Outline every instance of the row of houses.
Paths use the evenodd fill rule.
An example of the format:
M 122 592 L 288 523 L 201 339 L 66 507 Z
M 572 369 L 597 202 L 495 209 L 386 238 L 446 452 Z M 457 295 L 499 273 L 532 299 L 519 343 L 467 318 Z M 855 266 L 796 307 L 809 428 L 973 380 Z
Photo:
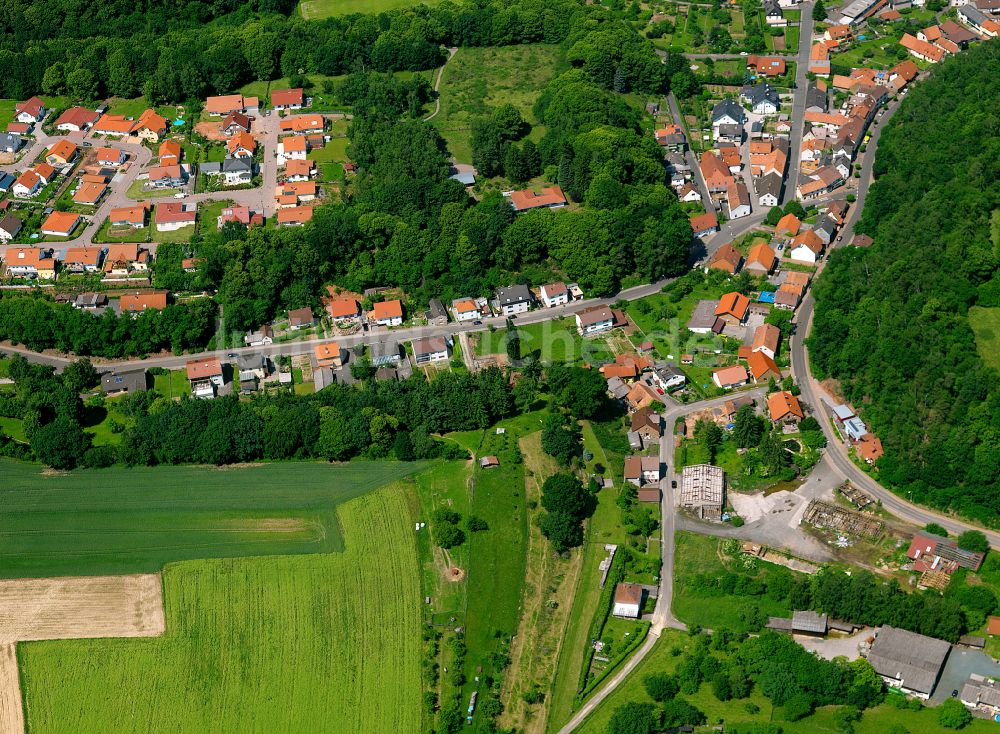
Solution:
M 139 244 L 112 244 L 86 247 L 71 247 L 60 253 L 49 247 L 12 247 L 3 252 L 3 260 L 7 276 L 43 280 L 53 280 L 58 273 L 100 273 L 108 280 L 120 280 L 147 274 L 151 266 L 152 254 Z

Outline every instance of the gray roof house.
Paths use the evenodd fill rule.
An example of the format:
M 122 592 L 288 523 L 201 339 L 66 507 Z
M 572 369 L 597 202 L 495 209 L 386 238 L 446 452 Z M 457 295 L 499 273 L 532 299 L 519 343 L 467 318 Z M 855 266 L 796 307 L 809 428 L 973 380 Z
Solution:
M 783 179 L 781 175 L 771 172 L 755 180 L 755 184 L 760 205 L 770 207 L 777 206 L 781 200 L 781 194 L 783 186 Z
M 822 214 L 817 217 L 812 229 L 815 234 L 827 245 L 829 245 L 836 233 L 838 224 L 827 214 Z
M 713 125 L 716 126 L 723 124 L 742 124 L 745 119 L 745 113 L 742 107 L 733 99 L 724 99 L 718 103 L 713 107 L 712 116 Z
M 948 642 L 888 626 L 884 626 L 877 629 L 867 658 L 877 672 L 889 684 L 921 698 L 929 698 L 937 683 L 952 646 Z
M 15 153 L 24 145 L 24 139 L 20 137 L 20 135 L 9 133 L 0 133 L 0 152 Z
M 393 341 L 388 341 L 386 342 L 377 342 L 369 345 L 369 354 L 372 364 L 377 367 L 386 366 L 390 366 L 401 361 L 402 353 L 399 342 Z
M 766 82 L 761 82 L 752 86 L 744 87 L 741 91 L 740 97 L 751 105 L 752 110 L 758 114 L 774 114 L 780 107 L 780 97 L 777 91 Z
M 210 162 L 201 164 L 200 169 L 204 175 L 221 175 L 225 177 L 226 183 L 232 185 L 237 184 L 250 183 L 253 175 L 253 161 L 241 158 L 227 158 L 220 163 Z
M 0 172 L 0 192 L 6 192 L 13 185 L 16 180 L 12 174 L 8 173 Z
M 827 93 L 819 89 L 813 81 L 807 86 L 806 97 L 806 111 L 826 112 L 827 108 Z
M 124 392 L 130 393 L 147 391 L 148 387 L 148 376 L 144 369 L 106 372 L 101 377 L 101 387 L 104 394 L 114 395 Z
M 7 241 L 17 236 L 22 227 L 22 221 L 12 214 L 8 214 L 0 220 L 0 241 Z
M 442 325 L 447 323 L 448 319 L 447 311 L 443 304 L 440 300 L 435 298 L 429 300 L 429 308 L 426 315 L 428 324 L 433 325 Z
M 497 295 L 497 301 L 501 311 L 505 315 L 527 311 L 532 303 L 533 299 L 532 293 L 526 285 L 520 284 L 498 289 Z

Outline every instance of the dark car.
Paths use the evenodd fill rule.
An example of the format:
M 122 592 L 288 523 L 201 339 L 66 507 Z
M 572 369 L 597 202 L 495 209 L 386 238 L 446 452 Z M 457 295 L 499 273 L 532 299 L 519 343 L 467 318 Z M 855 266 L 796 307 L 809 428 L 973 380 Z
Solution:
M 478 319 L 473 321 L 473 325 L 482 325 L 483 321 Z
M 235 353 L 230 353 L 226 356 L 231 359 L 235 359 L 239 356 Z
M 959 693 L 958 689 L 954 689 L 951 693 L 951 697 L 957 697 Z
M 671 483 L 671 487 L 673 488 L 677 488 L 677 482 L 676 480 L 672 480 Z

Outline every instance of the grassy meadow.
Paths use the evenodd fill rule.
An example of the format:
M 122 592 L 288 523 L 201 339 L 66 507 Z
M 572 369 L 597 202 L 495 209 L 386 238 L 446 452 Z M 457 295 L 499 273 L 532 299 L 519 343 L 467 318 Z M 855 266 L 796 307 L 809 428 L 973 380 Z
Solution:
M 34 465 L 0 460 L 0 523 L 5 530 L 0 552 L 0 578 L 154 572 L 170 561 L 204 558 L 335 552 L 344 549 L 342 530 L 335 513 L 337 505 L 426 467 L 422 463 L 360 462 L 338 465 L 304 462 L 225 469 L 195 466 L 86 470 L 54 474 Z
M 534 141 L 540 139 L 543 130 L 539 127 L 531 109 L 538 96 L 549 80 L 555 77 L 558 45 L 530 44 L 517 46 L 480 48 L 461 48 L 444 68 L 439 91 L 441 110 L 431 121 L 447 141 L 449 150 L 459 162 L 470 163 L 472 153 L 469 139 L 471 122 L 476 117 L 489 115 L 492 109 L 503 104 L 512 104 L 520 110 L 525 120 L 535 126 L 530 136 Z
M 416 546 L 403 483 L 355 499 L 338 509 L 347 549 L 339 554 L 189 561 L 168 565 L 163 574 L 168 632 L 161 638 L 53 641 L 21 644 L 19 654 L 29 730 L 34 734 L 169 732 L 173 734 L 391 731 L 400 734 L 420 732 L 420 594 Z
M 390 10 L 423 4 L 436 4 L 435 0 L 372 0 L 302 0 L 299 5 L 299 12 L 304 19 L 315 20 L 341 15 L 356 13 L 363 13 L 367 14 L 384 12 Z
M 975 306 L 969 309 L 969 322 L 975 336 L 978 351 L 981 358 L 986 365 L 1000 372 L 1000 308 L 987 308 L 979 306 Z

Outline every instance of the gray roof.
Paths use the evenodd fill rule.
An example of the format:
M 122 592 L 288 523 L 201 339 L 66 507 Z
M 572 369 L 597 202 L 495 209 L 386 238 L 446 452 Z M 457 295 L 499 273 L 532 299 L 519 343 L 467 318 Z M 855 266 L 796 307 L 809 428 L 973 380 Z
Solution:
M 974 704 L 982 703 L 991 706 L 1000 706 L 1000 682 L 985 679 L 979 675 L 973 674 L 964 684 L 961 690 L 960 700 Z
M 438 299 L 430 299 L 429 303 L 428 318 L 443 318 L 447 321 L 447 311 L 442 302 Z
M 742 125 L 738 124 L 732 124 L 726 123 L 718 126 L 718 132 L 720 136 L 731 137 L 742 137 Z
M 681 377 L 686 379 L 686 374 L 674 364 L 670 362 L 663 361 L 655 364 L 655 372 L 667 378 L 672 378 Z
M 144 369 L 135 370 L 116 372 L 109 372 L 102 375 L 102 391 L 106 393 L 111 393 L 125 391 L 129 393 L 148 390 L 147 374 Z
M 12 214 L 9 214 L 0 219 L 0 228 L 13 237 L 19 232 L 22 226 L 21 220 Z
M 421 339 L 415 340 L 411 343 L 413 349 L 414 355 L 432 354 L 448 350 L 447 340 L 443 337 L 429 337 Z
M 7 191 L 13 184 L 16 180 L 14 176 L 8 173 L 0 172 L 0 191 Z
M 336 382 L 335 374 L 332 368 L 328 367 L 325 367 L 314 370 L 313 374 L 314 388 L 317 391 L 321 390 L 327 386 Z
M 519 284 L 499 289 L 497 293 L 497 299 L 501 306 L 529 302 L 532 300 L 532 294 L 527 286 Z
M 74 306 L 81 308 L 96 308 L 106 306 L 108 300 L 106 294 L 102 293 L 86 292 L 78 295 L 74 301 Z
M 207 174 L 214 173 L 216 174 L 221 172 L 222 168 L 221 162 L 207 162 L 200 164 L 201 173 Z
M 467 186 L 475 184 L 475 175 L 471 172 L 459 172 L 451 175 L 449 178 L 457 181 Z
M 958 13 L 963 15 L 972 23 L 980 27 L 986 20 L 992 20 L 977 8 L 970 4 L 966 4 L 958 8 Z
M 744 120 L 744 111 L 736 101 L 732 99 L 725 99 L 716 104 L 713 108 L 712 115 L 713 122 L 727 115 L 735 120 L 740 121 Z
M 819 89 L 814 83 L 810 83 L 806 92 L 806 110 L 815 108 L 825 112 L 827 109 L 827 93 Z
M 618 376 L 613 376 L 607 380 L 607 386 L 608 392 L 612 394 L 617 399 L 623 399 L 629 393 L 629 389 Z
M 832 236 L 837 231 L 837 223 L 830 217 L 826 214 L 822 214 L 817 217 L 812 229 L 818 233 L 821 230 L 828 233 Z
M 16 151 L 20 149 L 24 142 L 20 135 L 6 132 L 4 133 L 0 133 L 0 149 L 6 150 L 9 149 Z
M 401 358 L 401 352 L 399 343 L 395 341 L 390 341 L 386 342 L 377 342 L 369 345 L 369 355 L 374 366 L 381 366 L 393 362 L 398 362 Z
M 868 655 L 868 660 L 881 676 L 901 681 L 902 687 L 925 694 L 932 693 L 952 646 L 948 642 L 884 625 L 876 631 L 876 636 Z
M 793 611 L 792 622 L 792 629 L 797 632 L 800 631 L 804 632 L 825 634 L 827 630 L 827 615 L 806 610 L 808 611 Z
M 245 354 L 241 353 L 237 355 L 236 362 L 239 371 L 244 371 L 262 369 L 266 368 L 266 357 L 262 354 L 256 353 Z
M 253 161 L 243 158 L 226 158 L 222 163 L 222 172 L 248 172 L 252 173 L 253 167 Z
M 695 328 L 710 329 L 715 322 L 716 318 L 715 312 L 718 302 L 714 300 L 699 300 L 687 325 L 688 328 Z
M 744 87 L 741 91 L 741 97 L 749 101 L 752 106 L 756 106 L 760 102 L 766 100 L 770 101 L 777 107 L 780 103 L 780 98 L 778 92 L 766 82 L 761 82 L 755 85 Z
M 778 0 L 763 0 L 762 6 L 767 16 L 781 16 L 781 9 Z
M 758 195 L 761 196 L 766 193 L 771 194 L 780 199 L 783 182 L 783 177 L 773 172 L 756 179 L 755 183 Z

